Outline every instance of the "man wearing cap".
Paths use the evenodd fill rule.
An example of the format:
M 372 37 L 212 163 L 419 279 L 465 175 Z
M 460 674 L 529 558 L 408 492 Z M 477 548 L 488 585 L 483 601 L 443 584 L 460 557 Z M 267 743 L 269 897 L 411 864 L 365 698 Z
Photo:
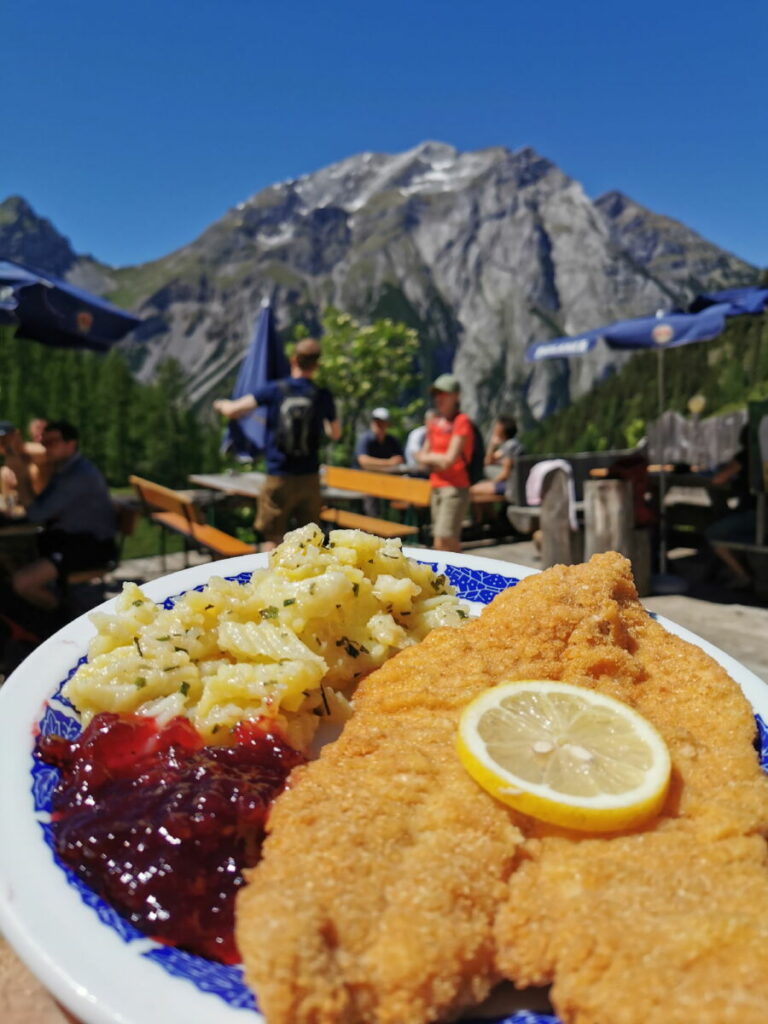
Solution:
M 370 429 L 360 436 L 355 449 L 355 457 L 358 467 L 366 471 L 381 472 L 390 471 L 404 462 L 402 445 L 388 430 L 390 415 L 388 409 L 381 407 L 376 407 L 371 414 Z
M 431 392 L 436 414 L 428 423 L 426 442 L 418 457 L 419 462 L 430 470 L 431 498 L 431 511 L 434 545 L 437 550 L 456 551 L 461 550 L 461 529 L 470 501 L 468 466 L 471 460 L 474 441 L 474 433 L 470 419 L 460 411 L 460 383 L 453 374 L 446 373 L 439 376 L 432 385 Z
M 234 400 L 220 399 L 213 403 L 214 409 L 228 419 L 239 418 L 262 406 L 266 412 L 266 452 L 267 478 L 260 494 L 255 528 L 264 536 L 263 550 L 270 550 L 279 544 L 288 529 L 319 521 L 321 506 L 319 467 L 319 446 L 324 435 L 336 442 L 341 437 L 341 428 L 331 391 L 316 386 L 313 379 L 318 371 L 321 349 L 316 339 L 307 338 L 297 342 L 290 360 L 290 377 L 265 384 L 253 393 Z
M 354 454 L 355 462 L 360 469 L 373 472 L 394 472 L 396 468 L 404 463 L 403 448 L 398 439 L 388 432 L 390 414 L 386 407 L 377 407 L 372 412 L 369 430 L 363 433 L 358 440 Z M 381 500 L 367 495 L 363 500 L 364 513 L 371 516 L 381 515 L 382 507 Z

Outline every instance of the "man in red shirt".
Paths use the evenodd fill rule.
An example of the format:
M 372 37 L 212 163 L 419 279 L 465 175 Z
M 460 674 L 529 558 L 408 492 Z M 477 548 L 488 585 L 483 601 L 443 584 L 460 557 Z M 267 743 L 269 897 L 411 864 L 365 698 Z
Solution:
M 430 470 L 429 480 L 432 486 L 431 505 L 434 545 L 437 550 L 460 551 L 462 523 L 467 512 L 470 500 L 468 467 L 471 460 L 474 438 L 471 421 L 460 409 L 460 383 L 453 374 L 442 374 L 434 382 L 431 391 L 436 413 L 428 424 L 425 444 L 418 456 L 418 462 Z

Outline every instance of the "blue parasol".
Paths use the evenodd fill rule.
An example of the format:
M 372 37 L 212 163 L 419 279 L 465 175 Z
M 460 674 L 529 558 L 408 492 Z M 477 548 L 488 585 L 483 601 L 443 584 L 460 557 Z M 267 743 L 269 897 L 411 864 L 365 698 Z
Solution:
M 724 330 L 726 317 L 734 314 L 728 301 L 708 306 L 695 313 L 660 313 L 654 316 L 630 319 L 594 329 L 572 337 L 563 337 L 531 344 L 526 350 L 526 359 L 533 362 L 551 358 L 564 358 L 589 352 L 602 340 L 613 349 L 653 349 L 660 353 L 666 349 L 715 338 Z
M 289 376 L 290 366 L 275 329 L 274 319 L 269 302 L 265 300 L 256 320 L 253 337 L 247 354 L 241 365 L 231 397 L 235 399 L 250 394 L 267 382 Z M 243 461 L 249 461 L 255 458 L 264 450 L 266 441 L 266 422 L 264 412 L 258 408 L 251 413 L 228 424 L 222 444 L 222 450 Z
M 590 352 L 602 339 L 610 348 L 626 350 L 637 349 L 657 351 L 657 379 L 659 415 L 664 412 L 664 350 L 697 342 L 712 340 L 724 331 L 726 318 L 750 311 L 762 311 L 768 291 L 759 309 L 749 310 L 743 307 L 750 304 L 758 305 L 754 295 L 748 299 L 743 296 L 741 306 L 735 293 L 761 291 L 757 289 L 738 289 L 727 292 L 711 293 L 713 298 L 720 297 L 720 301 L 699 307 L 698 312 L 660 312 L 655 316 L 630 319 L 594 329 L 573 337 L 563 337 L 531 344 L 526 350 L 526 359 L 533 362 L 553 358 L 565 358 Z M 665 480 L 663 468 L 659 478 L 660 488 L 660 569 L 662 574 L 666 574 L 666 544 L 664 516 Z
M 141 322 L 139 318 L 86 291 L 46 273 L 10 260 L 0 259 L 0 325 L 13 325 L 18 336 L 56 347 L 87 349 L 104 352 L 121 339 Z
M 689 306 L 690 312 L 697 312 L 711 306 L 723 303 L 727 303 L 732 309 L 725 315 L 760 314 L 768 307 L 768 288 L 748 287 L 749 288 L 730 289 L 698 295 Z

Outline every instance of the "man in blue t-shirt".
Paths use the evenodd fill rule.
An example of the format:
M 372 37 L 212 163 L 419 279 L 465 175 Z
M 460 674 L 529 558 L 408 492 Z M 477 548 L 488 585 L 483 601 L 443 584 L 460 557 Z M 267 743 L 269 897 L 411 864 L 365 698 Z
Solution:
M 355 462 L 360 469 L 375 472 L 396 472 L 398 467 L 402 465 L 404 461 L 402 445 L 392 434 L 388 433 L 389 421 L 389 411 L 384 407 L 378 407 L 371 413 L 370 429 L 362 434 L 357 442 L 354 454 Z M 382 500 L 367 495 L 363 499 L 364 513 L 370 516 L 381 516 L 383 507 Z
M 28 520 L 43 527 L 37 541 L 39 558 L 17 569 L 11 579 L 14 593 L 36 607 L 50 612 L 58 607 L 61 595 L 55 584 L 65 582 L 68 575 L 81 570 L 102 569 L 117 556 L 115 514 L 106 480 L 96 467 L 79 452 L 79 434 L 76 428 L 64 420 L 47 423 L 42 434 L 48 465 L 52 472 L 48 483 L 40 494 L 34 495 L 28 464 L 20 457 L 7 459 L 17 478 L 19 503 L 25 508 Z
M 390 472 L 404 462 L 403 448 L 398 439 L 388 432 L 390 413 L 385 407 L 377 407 L 371 414 L 370 429 L 362 434 L 358 440 L 354 454 L 358 467 L 364 470 L 378 472 Z
M 321 506 L 319 470 L 319 446 L 324 435 L 336 442 L 341 436 L 341 428 L 331 391 L 315 386 L 313 379 L 318 369 L 321 351 L 317 340 L 307 338 L 297 343 L 290 361 L 291 377 L 268 383 L 237 400 L 221 399 L 214 402 L 214 409 L 228 419 L 239 418 L 258 407 L 266 409 L 266 458 L 267 478 L 260 494 L 255 528 L 264 536 L 263 550 L 270 550 L 279 544 L 288 529 L 319 521 Z

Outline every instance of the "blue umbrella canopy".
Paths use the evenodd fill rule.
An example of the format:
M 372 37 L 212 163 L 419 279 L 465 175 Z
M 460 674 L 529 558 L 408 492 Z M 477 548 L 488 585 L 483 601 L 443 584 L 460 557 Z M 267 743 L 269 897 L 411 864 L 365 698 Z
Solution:
M 714 339 L 724 331 L 726 318 L 746 311 L 731 301 L 723 300 L 703 307 L 698 312 L 684 313 L 680 312 L 660 313 L 655 316 L 630 319 L 603 326 L 573 337 L 563 337 L 531 344 L 526 350 L 526 359 L 533 362 L 554 358 L 564 358 L 589 352 L 602 340 L 611 348 L 623 350 L 656 350 L 658 357 L 658 403 L 660 417 L 664 408 L 664 367 L 663 354 L 666 349 Z M 660 476 L 660 566 L 662 574 L 666 573 L 666 540 L 664 524 L 664 472 Z
M 707 306 L 698 313 L 670 313 L 621 321 L 591 330 L 572 337 L 563 337 L 531 344 L 526 350 L 526 359 L 533 362 L 551 358 L 565 358 L 575 355 L 581 355 L 591 350 L 602 340 L 613 349 L 652 349 L 657 351 L 715 338 L 723 331 L 726 317 L 734 314 L 728 301 Z
M 689 308 L 691 312 L 697 312 L 711 306 L 723 303 L 727 303 L 732 309 L 725 315 L 759 314 L 768 308 L 768 288 L 748 287 L 750 288 L 730 289 L 716 292 L 702 293 L 694 299 Z
M 105 352 L 141 322 L 139 318 L 86 291 L 46 273 L 10 260 L 0 260 L 0 324 L 15 326 L 17 335 L 57 347 L 86 349 Z
M 253 392 L 267 382 L 285 377 L 290 373 L 289 363 L 275 330 L 274 319 L 269 302 L 264 302 L 255 323 L 254 332 L 247 354 L 241 365 L 231 397 L 236 399 Z M 256 457 L 264 450 L 266 441 L 266 421 L 263 411 L 257 408 L 251 414 L 229 422 L 221 449 L 243 460 L 250 460 Z

